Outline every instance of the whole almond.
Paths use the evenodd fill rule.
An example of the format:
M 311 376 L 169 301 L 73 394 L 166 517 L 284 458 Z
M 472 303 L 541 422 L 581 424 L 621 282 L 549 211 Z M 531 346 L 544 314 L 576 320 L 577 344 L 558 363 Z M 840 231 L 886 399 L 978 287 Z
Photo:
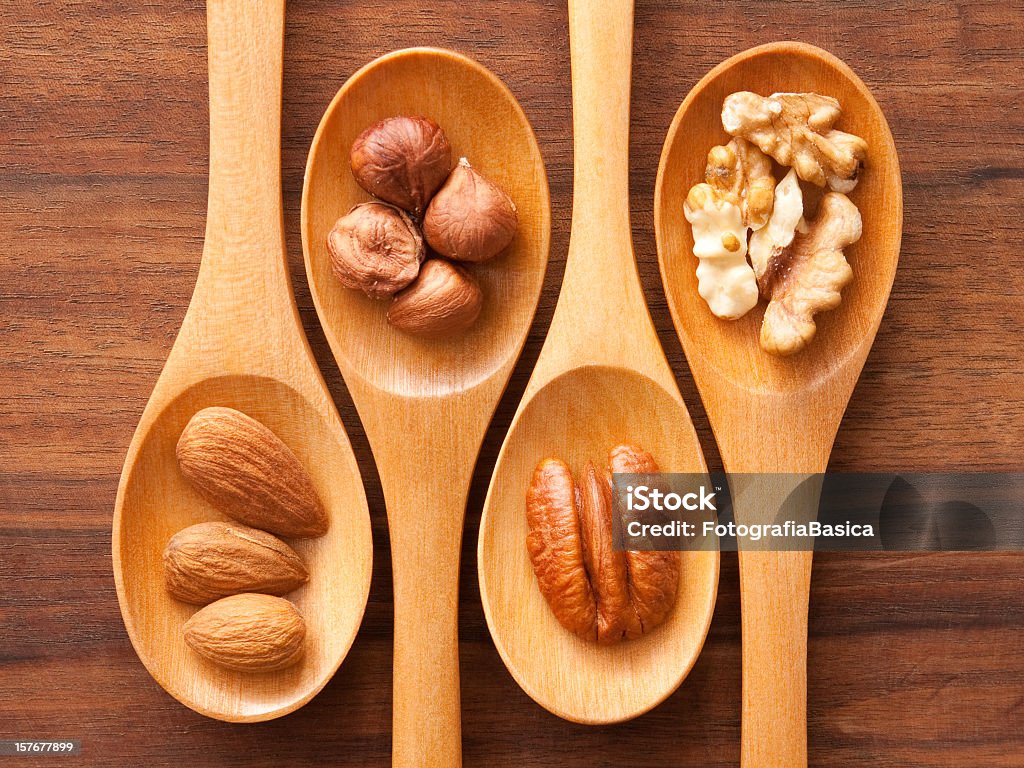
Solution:
M 294 665 L 303 656 L 306 625 L 302 616 L 292 603 L 282 598 L 261 594 L 246 593 L 223 598 L 201 609 L 191 617 L 184 627 L 185 641 L 194 651 L 214 663 L 227 668 L 242 671 L 271 671 Z
M 186 426 L 177 443 L 176 453 L 181 472 L 203 497 L 225 514 L 241 523 L 286 537 L 313 537 L 323 535 L 329 527 L 329 518 L 309 476 L 293 452 L 268 428 L 256 420 L 234 409 L 223 407 L 210 407 L 197 412 Z
M 308 582 L 308 572 L 300 556 L 290 547 L 272 534 L 236 523 L 204 522 L 182 529 L 170 539 L 163 553 L 166 587 L 173 597 L 189 603 L 204 605 L 223 597 L 245 592 L 284 595 Z

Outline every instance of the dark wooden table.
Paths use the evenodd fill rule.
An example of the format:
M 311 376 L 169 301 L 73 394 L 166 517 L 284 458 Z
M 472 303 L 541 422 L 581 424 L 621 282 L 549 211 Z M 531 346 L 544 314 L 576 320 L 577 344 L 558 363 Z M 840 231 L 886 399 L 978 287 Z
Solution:
M 357 641 L 335 680 L 305 708 L 277 722 L 239 727 L 206 719 L 176 703 L 151 679 L 133 652 L 118 611 L 111 571 L 110 525 L 117 481 L 128 441 L 177 331 L 195 280 L 203 235 L 207 168 L 205 10 L 199 1 L 86 3 L 6 2 L 0 10 L 0 545 L 0 738 L 57 737 L 82 739 L 81 764 L 227 766 L 387 765 L 389 760 L 391 599 L 388 541 L 380 486 L 364 434 L 317 322 L 302 267 L 297 218 L 305 156 L 322 110 L 342 82 L 362 64 L 388 50 L 413 45 L 449 46 L 479 59 L 507 82 L 534 123 L 550 174 L 553 208 L 552 262 L 534 329 L 486 439 L 472 487 L 463 549 L 461 631 L 465 765 L 473 766 L 736 766 L 739 746 L 740 646 L 736 557 L 725 554 L 716 616 L 703 654 L 687 681 L 663 706 L 629 724 L 595 729 L 566 723 L 536 706 L 508 675 L 490 639 L 479 602 L 474 552 L 481 505 L 495 457 L 544 336 L 559 288 L 569 232 L 572 160 L 567 24 L 564 2 L 367 0 L 363 2 L 294 1 L 288 9 L 283 113 L 285 210 L 292 274 L 307 333 L 354 443 L 368 488 L 377 556 L 369 607 Z M 904 171 L 906 215 L 903 251 L 890 307 L 837 439 L 831 465 L 834 470 L 1024 470 L 1024 256 L 1024 8 L 1019 2 L 955 3 L 667 3 L 638 0 L 634 50 L 631 190 L 636 251 L 653 316 L 713 469 L 721 463 L 670 321 L 657 271 L 652 212 L 654 179 L 665 131 L 686 91 L 715 63 L 751 45 L 782 38 L 815 42 L 845 59 L 873 89 L 892 126 Z M 1024 561 L 1020 554 L 831 555 L 815 559 L 810 623 L 809 734 L 812 766 L 1024 766 Z

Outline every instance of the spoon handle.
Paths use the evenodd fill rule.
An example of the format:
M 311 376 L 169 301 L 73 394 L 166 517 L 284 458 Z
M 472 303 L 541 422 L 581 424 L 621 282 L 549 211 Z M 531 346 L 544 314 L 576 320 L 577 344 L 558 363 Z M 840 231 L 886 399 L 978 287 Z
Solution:
M 466 500 L 479 445 L 490 413 L 486 405 L 471 393 L 441 401 L 415 402 L 397 399 L 382 407 L 401 424 L 419 424 L 401 436 L 383 428 L 387 418 L 381 411 L 364 419 L 378 466 L 387 509 L 394 585 L 393 725 L 392 766 L 396 768 L 458 768 L 461 764 L 461 722 L 458 629 L 459 564 Z
M 424 477 L 418 488 L 408 481 L 403 488 L 391 493 L 385 488 L 389 516 L 394 585 L 393 735 L 392 768 L 458 768 L 461 764 L 461 719 L 458 640 L 458 602 L 459 554 L 466 493 L 452 487 L 458 482 L 436 471 L 433 479 Z
M 574 171 L 572 236 L 582 235 L 589 240 L 613 239 L 629 251 L 629 127 L 633 18 L 633 0 L 568 0 L 573 109 Z
M 806 695 L 807 624 L 812 556 L 812 552 L 740 552 L 740 571 L 742 626 L 742 703 L 741 768 L 799 768 L 807 766 Z
M 282 211 L 280 114 L 281 110 L 285 0 L 209 0 L 207 5 L 210 124 L 208 207 L 203 257 L 192 305 L 221 306 L 221 314 L 237 330 L 240 313 L 262 323 L 268 318 L 296 315 L 287 270 Z
M 758 551 L 755 544 L 739 551 L 742 628 L 742 707 L 741 768 L 799 768 L 807 766 L 807 626 L 813 551 Z M 745 524 L 771 524 L 783 517 L 802 523 L 814 519 L 821 490 L 820 476 L 788 474 L 733 475 L 732 483 L 736 521 Z
M 576 350 L 584 356 L 601 356 L 629 346 L 628 336 L 643 333 L 641 318 L 645 307 L 633 256 L 629 215 L 629 118 L 633 9 L 632 1 L 569 0 L 569 21 L 573 114 L 574 164 L 573 207 L 569 253 L 558 304 L 549 337 L 565 338 L 564 350 Z M 562 364 L 583 364 L 586 359 L 569 360 Z
M 633 251 L 629 206 L 629 139 L 633 0 L 569 0 L 569 23 L 572 83 L 574 154 L 573 209 L 569 253 L 559 299 L 544 348 L 552 353 L 541 355 L 530 383 L 531 392 L 567 369 L 596 363 L 634 369 L 656 380 L 670 392 L 676 391 L 673 375 L 665 359 L 643 295 Z

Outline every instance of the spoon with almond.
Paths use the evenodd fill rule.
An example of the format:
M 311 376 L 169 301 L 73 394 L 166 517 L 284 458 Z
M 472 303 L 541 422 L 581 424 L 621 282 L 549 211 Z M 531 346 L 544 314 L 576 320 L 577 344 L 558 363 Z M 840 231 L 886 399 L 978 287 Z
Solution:
M 369 516 L 359 471 L 346 434 L 305 339 L 289 281 L 283 231 L 280 162 L 280 124 L 284 20 L 284 1 L 210 0 L 207 11 L 210 94 L 210 166 L 207 228 L 196 288 L 179 333 L 130 444 L 118 489 L 112 533 L 114 575 L 121 611 L 132 643 L 149 672 L 171 695 L 205 716 L 236 722 L 262 721 L 289 713 L 307 702 L 327 683 L 345 657 L 360 625 L 369 591 L 373 555 Z M 301 615 L 305 630 L 301 660 L 274 671 L 244 671 L 210 663 L 186 644 L 185 631 L 198 606 L 170 597 L 161 556 L 172 537 L 192 525 L 224 520 L 223 507 L 209 500 L 237 502 L 238 509 L 290 506 L 289 497 L 272 491 L 299 487 L 309 491 L 312 526 L 280 526 L 281 535 L 323 536 L 289 539 L 308 571 L 309 581 L 288 596 Z M 225 466 L 211 479 L 228 490 L 226 497 L 211 489 L 205 498 L 183 473 L 175 452 L 184 429 L 197 413 L 233 419 L 230 439 L 205 457 Z M 230 456 L 255 443 L 276 469 L 266 488 L 246 486 L 246 477 L 229 473 Z M 298 622 L 283 599 L 228 598 L 251 618 L 253 605 L 268 603 L 288 610 L 287 622 Z M 261 495 L 240 499 L 237 489 Z
M 539 461 L 559 458 L 577 474 L 590 460 L 603 466 L 612 448 L 625 443 L 644 448 L 664 472 L 704 473 L 705 465 L 697 437 L 650 318 L 635 265 L 629 214 L 629 120 L 633 6 L 629 1 L 570 0 L 569 6 L 574 142 L 574 189 L 572 229 L 564 281 L 548 336 L 496 464 L 481 519 L 477 558 L 481 595 L 492 638 L 513 677 L 536 702 L 565 719 L 590 724 L 621 722 L 650 710 L 677 688 L 697 659 L 709 627 L 716 598 L 719 559 L 717 551 L 681 552 L 678 589 L 674 606 L 662 624 L 640 637 L 606 645 L 579 637 L 562 624 L 544 598 L 528 552 L 527 493 Z
M 824 473 L 838 427 L 881 320 L 896 270 L 902 231 L 902 190 L 898 160 L 887 120 L 866 86 L 844 63 L 819 48 L 785 41 L 753 48 L 718 65 L 696 85 L 679 108 L 666 139 L 656 184 L 654 214 L 660 267 L 674 323 L 709 416 L 727 472 L 737 473 L 732 482 L 737 523 L 773 522 L 784 501 L 808 474 Z M 808 231 L 793 241 L 794 251 L 772 256 L 762 277 L 776 273 L 771 310 L 758 305 L 754 275 L 750 275 L 752 309 L 736 321 L 717 318 L 698 292 L 694 240 L 683 210 L 691 186 L 704 179 L 710 148 L 731 141 L 723 126 L 723 103 L 732 94 L 742 94 L 729 102 L 765 105 L 778 116 L 786 99 L 808 93 L 821 95 L 799 107 L 815 115 L 836 108 L 820 96 L 836 99 L 843 113 L 825 147 L 835 150 L 839 141 L 863 151 L 849 133 L 867 142 L 859 179 L 852 164 L 837 177 L 817 179 L 847 193 L 831 192 L 822 197 L 815 215 L 806 210 Z M 812 551 L 746 551 L 740 550 L 743 656 L 742 763 L 746 768 L 807 766 L 806 679 L 807 623 Z M 820 259 L 814 273 L 790 258 L 794 254 Z M 810 303 L 833 308 L 811 319 L 800 314 Z M 801 498 L 808 511 L 817 508 L 813 492 Z M 748 134 L 778 153 L 764 135 Z M 751 240 L 754 272 L 762 268 Z M 813 179 L 814 161 L 800 173 Z M 725 119 L 734 133 L 739 127 L 735 120 Z M 756 101 L 775 93 L 783 99 Z M 853 270 L 836 254 L 841 249 Z M 786 204 L 776 195 L 777 209 Z M 804 160 L 827 156 L 813 153 Z
M 541 154 L 526 116 L 507 88 L 482 65 L 450 51 L 411 48 L 385 55 L 354 73 L 330 104 L 316 133 L 307 163 L 301 217 L 306 269 L 320 321 L 367 432 L 380 476 L 387 508 L 394 582 L 393 765 L 402 768 L 433 766 L 452 768 L 462 764 L 458 637 L 458 589 L 460 550 L 467 493 L 482 438 L 526 337 L 537 304 L 548 258 L 550 227 L 548 187 Z M 513 200 L 519 225 L 506 251 L 486 261 L 461 266 L 433 257 L 423 263 L 420 222 L 428 196 L 422 183 L 439 155 L 441 177 L 450 170 L 438 128 L 442 129 L 454 163 L 466 156 L 476 172 L 459 162 L 444 186 L 470 185 L 483 194 L 477 172 Z M 492 251 L 488 238 L 473 239 L 470 250 L 459 250 L 431 229 L 433 217 L 428 213 L 422 227 L 435 250 L 469 261 Z M 460 198 L 446 201 L 445 216 L 460 233 L 469 220 L 456 213 Z M 428 171 L 395 183 L 395 171 L 410 168 L 413 158 Z M 356 182 L 353 169 L 378 197 L 390 197 L 394 205 L 378 203 Z M 381 133 L 365 131 L 386 121 L 381 130 L 395 142 L 374 143 Z M 429 201 L 436 208 L 444 188 Z M 393 300 L 386 296 L 404 286 Z

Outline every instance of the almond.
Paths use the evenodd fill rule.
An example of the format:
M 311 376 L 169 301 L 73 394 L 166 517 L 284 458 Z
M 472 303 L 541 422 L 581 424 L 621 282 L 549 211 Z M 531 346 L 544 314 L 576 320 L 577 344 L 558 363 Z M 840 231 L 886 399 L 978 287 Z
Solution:
M 272 671 L 293 665 L 302 657 L 306 632 L 305 620 L 293 604 L 283 598 L 260 594 L 246 593 L 223 598 L 201 609 L 191 617 L 184 627 L 185 641 L 194 651 L 214 663 L 227 668 L 242 671 Z
M 284 595 L 308 582 L 308 572 L 300 556 L 284 542 L 269 533 L 235 523 L 207 522 L 191 526 L 180 531 L 171 538 L 163 553 L 166 586 L 172 596 L 186 602 L 203 605 L 226 596 L 247 592 Z
M 266 426 L 239 411 L 224 407 L 209 407 L 196 413 L 182 432 L 176 450 L 179 466 L 183 474 L 203 497 L 233 519 L 250 526 L 288 537 L 313 537 L 323 535 L 330 526 L 328 516 L 309 476 L 293 452 Z

